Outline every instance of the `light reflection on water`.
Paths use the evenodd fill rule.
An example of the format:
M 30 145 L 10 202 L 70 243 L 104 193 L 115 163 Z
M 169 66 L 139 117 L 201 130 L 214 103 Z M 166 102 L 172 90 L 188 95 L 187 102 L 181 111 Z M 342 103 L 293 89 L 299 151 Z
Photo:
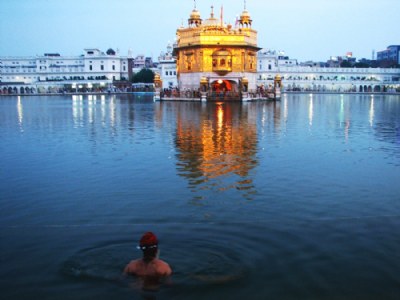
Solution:
M 7 298 L 47 298 L 70 299 L 94 297 L 141 299 L 142 295 L 118 277 L 123 265 L 132 258 L 136 240 L 144 230 L 153 230 L 161 237 L 161 256 L 173 265 L 175 284 L 154 295 L 157 299 L 266 299 L 340 299 L 344 297 L 368 299 L 396 299 L 399 294 L 400 241 L 395 234 L 400 222 L 400 203 L 398 183 L 400 179 L 400 100 L 398 96 L 284 94 L 281 102 L 225 103 L 154 102 L 146 96 L 82 95 L 70 97 L 5 97 L 0 99 L 0 219 L 2 294 Z M 27 264 L 36 272 L 25 272 Z
M 18 119 L 18 123 L 20 127 L 21 132 L 23 132 L 23 107 L 21 102 L 21 98 L 19 95 L 17 98 L 17 107 Z
M 252 177 L 248 175 L 257 165 L 256 153 L 258 148 L 256 121 L 250 118 L 247 107 L 240 105 L 217 103 L 203 106 L 200 114 L 195 110 L 189 110 L 178 119 L 176 131 L 176 138 L 175 142 L 178 162 L 177 169 L 179 175 L 187 178 L 191 189 L 223 191 L 227 189 L 245 190 L 248 195 L 254 187 Z M 186 109 L 181 103 L 178 109 Z

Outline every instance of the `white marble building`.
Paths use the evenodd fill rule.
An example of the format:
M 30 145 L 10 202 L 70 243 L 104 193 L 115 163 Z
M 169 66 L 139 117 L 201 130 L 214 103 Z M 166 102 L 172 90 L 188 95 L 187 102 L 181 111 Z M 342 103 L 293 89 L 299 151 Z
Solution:
M 176 62 L 176 57 L 174 57 L 172 53 L 173 49 L 172 45 L 168 43 L 167 50 L 164 54 L 164 52 L 161 53 L 158 59 L 158 72 L 160 75 L 161 79 L 163 83 L 163 89 L 175 88 L 178 87 L 177 73 Z
M 113 89 L 113 83 L 122 80 L 129 80 L 129 76 L 134 72 L 140 71 L 143 65 L 137 68 L 134 67 L 134 61 L 144 64 L 145 60 L 141 61 L 139 57 L 133 59 L 130 51 L 127 56 L 122 56 L 110 49 L 105 53 L 97 49 L 85 49 L 84 54 L 77 56 L 62 56 L 50 53 L 41 56 L 21 57 L 0 57 L 0 93 L 26 93 L 72 91 L 95 91 Z M 400 69 L 386 68 L 334 68 L 299 65 L 296 59 L 290 59 L 281 51 L 263 50 L 258 51 L 257 58 L 257 85 L 267 87 L 273 84 L 274 77 L 279 74 L 282 78 L 284 91 L 361 92 L 392 92 L 400 90 Z M 172 46 L 168 44 L 167 51 L 159 56 L 158 68 L 150 68 L 160 74 L 165 89 L 178 86 L 176 63 L 176 59 L 172 54 Z
M 282 79 L 284 91 L 309 91 L 332 92 L 393 92 L 400 89 L 400 69 L 378 68 L 338 68 L 323 67 L 300 65 L 296 59 L 291 59 L 285 55 L 284 51 L 278 51 L 263 49 L 258 52 L 257 60 L 257 86 L 273 86 L 273 82 L 276 75 L 280 75 Z M 176 69 L 176 59 L 168 52 L 160 56 L 159 61 L 159 72 L 163 82 L 163 88 L 168 88 L 171 84 L 177 86 Z
M 110 49 L 105 53 L 97 49 L 85 49 L 83 55 L 75 56 L 62 56 L 58 54 L 45 54 L 41 56 L 21 57 L 0 57 L 0 89 L 1 93 L 16 92 L 20 93 L 55 92 L 62 90 L 88 91 L 111 88 L 114 81 L 127 80 L 129 76 L 128 56 L 122 56 Z
M 302 66 L 298 65 L 296 60 L 291 60 L 277 52 L 262 49 L 258 54 L 258 75 L 257 82 L 258 86 L 264 85 L 266 87 L 272 85 L 276 75 L 280 75 L 282 79 L 283 87 L 285 91 L 295 91 L 346 92 L 391 92 L 400 89 L 400 69 L 382 68 L 332 68 L 324 67 Z

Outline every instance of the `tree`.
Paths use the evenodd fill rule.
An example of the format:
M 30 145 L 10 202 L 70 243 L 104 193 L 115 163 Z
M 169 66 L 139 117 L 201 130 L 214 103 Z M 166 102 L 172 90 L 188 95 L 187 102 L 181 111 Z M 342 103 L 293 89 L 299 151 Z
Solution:
M 106 53 L 108 55 L 110 55 L 115 56 L 116 54 L 116 52 L 111 48 L 109 48 Z
M 359 62 L 354 65 L 356 68 L 367 68 L 372 67 L 367 63 L 363 62 Z
M 340 67 L 343 68 L 351 68 L 352 66 L 352 65 L 349 61 L 345 60 L 341 62 Z
M 147 69 L 143 68 L 142 70 L 132 76 L 132 82 L 135 83 L 153 83 L 154 81 L 154 72 L 149 69 Z

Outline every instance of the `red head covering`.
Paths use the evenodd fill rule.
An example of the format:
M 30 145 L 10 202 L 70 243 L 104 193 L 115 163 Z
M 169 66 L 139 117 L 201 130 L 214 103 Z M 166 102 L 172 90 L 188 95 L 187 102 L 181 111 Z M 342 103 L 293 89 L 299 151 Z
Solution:
M 140 240 L 140 247 L 146 247 L 153 246 L 158 244 L 158 242 L 157 238 L 155 234 L 151 232 L 146 232 L 142 237 Z

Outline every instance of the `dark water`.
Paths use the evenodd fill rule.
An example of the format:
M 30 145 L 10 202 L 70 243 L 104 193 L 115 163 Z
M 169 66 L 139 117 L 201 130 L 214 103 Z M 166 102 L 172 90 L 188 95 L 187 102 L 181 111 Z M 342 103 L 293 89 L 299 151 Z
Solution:
M 1 299 L 400 299 L 400 96 L 340 95 L 294 95 L 286 95 L 281 102 L 235 103 L 153 103 L 150 96 L 4 97 L 0 99 L 0 283 Z M 155 292 L 142 292 L 134 278 L 122 278 L 121 272 L 127 262 L 140 255 L 135 248 L 139 236 L 150 229 L 160 237 L 161 257 L 170 263 L 174 272 L 172 282 Z

